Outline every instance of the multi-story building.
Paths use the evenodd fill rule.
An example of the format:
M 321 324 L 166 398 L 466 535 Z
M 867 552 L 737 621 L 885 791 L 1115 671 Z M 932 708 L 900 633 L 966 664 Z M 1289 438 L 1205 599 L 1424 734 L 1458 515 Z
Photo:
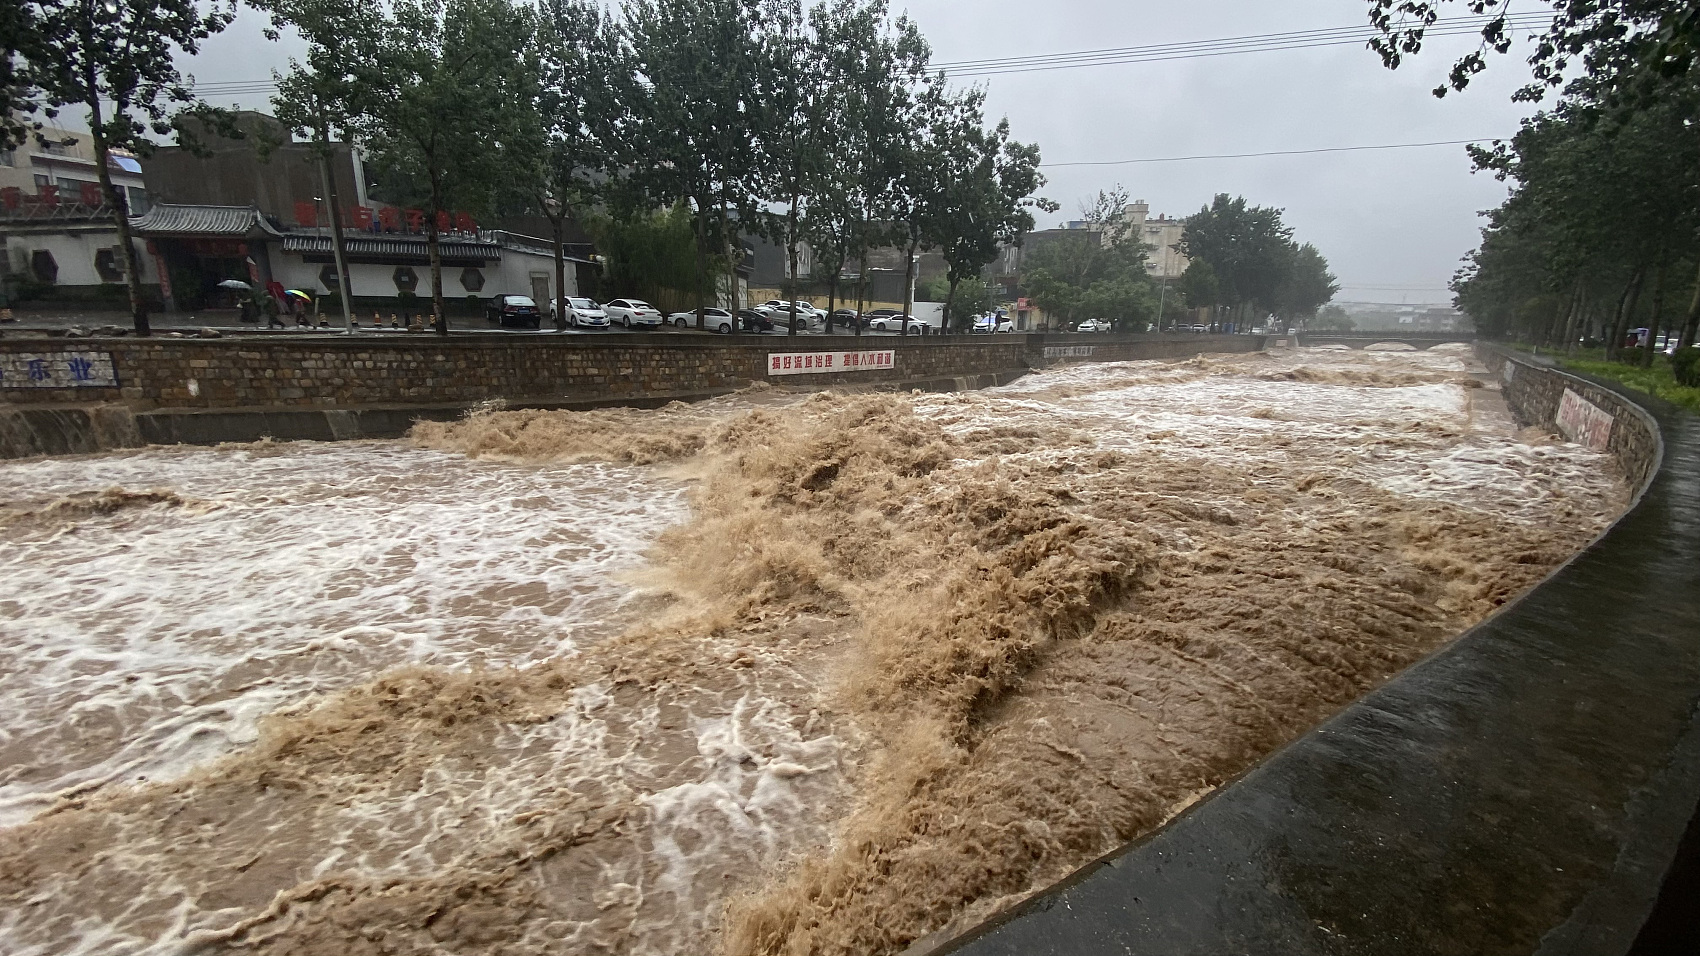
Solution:
M 44 126 L 19 146 L 10 150 L 0 150 L 0 189 L 17 191 L 6 196 L 44 197 L 66 204 L 75 204 L 91 197 L 96 205 L 100 204 L 98 189 L 99 176 L 94 156 L 94 147 L 89 134 Z M 133 156 L 120 152 L 109 156 L 108 169 L 113 183 L 123 194 L 133 215 L 146 213 L 148 202 L 141 166 Z
M 69 298 L 81 301 L 118 303 L 125 293 L 122 256 L 110 207 L 100 187 L 92 142 L 88 134 L 45 126 L 13 149 L 0 151 L 0 297 L 23 286 L 35 289 L 55 288 L 69 292 Z M 110 179 L 131 212 L 146 212 L 150 206 L 140 165 L 133 156 L 118 152 L 107 159 Z M 155 282 L 144 262 L 142 269 L 144 281 Z
M 1141 200 L 1127 206 L 1123 213 L 1128 226 L 1126 235 L 1137 238 L 1146 245 L 1148 258 L 1147 271 L 1155 278 L 1176 279 L 1185 272 L 1190 260 L 1181 252 L 1181 243 L 1184 232 L 1184 220 L 1171 218 L 1161 214 L 1155 219 L 1149 218 L 1149 204 Z

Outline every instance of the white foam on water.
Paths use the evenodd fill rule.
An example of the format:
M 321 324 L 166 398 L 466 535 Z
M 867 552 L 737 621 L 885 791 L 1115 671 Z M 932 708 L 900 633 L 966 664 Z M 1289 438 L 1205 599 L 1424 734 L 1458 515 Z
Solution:
M 8 719 L 0 730 L 0 825 L 17 824 L 64 795 L 113 782 L 168 778 L 253 740 L 258 717 L 405 663 L 529 665 L 609 633 L 633 586 L 619 578 L 640 566 L 643 550 L 661 529 L 686 515 L 683 489 L 648 470 L 599 464 L 532 466 L 482 463 L 393 443 L 301 444 L 241 449 L 159 449 L 108 456 L 0 464 L 0 486 L 41 501 L 111 488 L 172 490 L 196 504 L 132 508 L 32 534 L 14 530 L 0 547 L 0 634 L 0 693 L 8 703 Z

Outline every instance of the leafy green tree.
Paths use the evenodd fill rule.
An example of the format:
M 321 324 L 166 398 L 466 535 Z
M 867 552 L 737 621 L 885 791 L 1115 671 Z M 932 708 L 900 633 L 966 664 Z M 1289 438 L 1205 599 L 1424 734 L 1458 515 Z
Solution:
M 1515 184 L 1508 201 L 1489 213 L 1482 241 L 1454 282 L 1458 305 L 1469 312 L 1483 334 L 1512 336 L 1572 350 L 1580 339 L 1600 339 L 1613 352 L 1634 322 L 1656 327 L 1679 324 L 1666 308 L 1674 300 L 1675 280 L 1693 262 L 1700 195 L 1700 131 L 1693 127 L 1694 94 L 1634 110 L 1573 97 L 1527 121 L 1512 142 L 1473 152 L 1478 165 Z
M 1339 290 L 1338 283 L 1330 271 L 1326 260 L 1314 246 L 1308 243 L 1291 250 L 1291 258 L 1285 275 L 1277 287 L 1274 301 L 1276 314 L 1287 324 L 1315 315 L 1317 310 L 1329 302 Z
M 692 207 L 697 246 L 697 321 L 703 327 L 712 259 L 732 249 L 733 213 L 743 222 L 758 222 L 767 212 L 761 196 L 761 168 L 752 144 L 759 110 L 752 97 L 765 55 L 758 40 L 759 0 L 629 0 L 625 7 L 621 38 L 633 72 L 620 79 L 631 115 L 629 127 L 620 138 L 618 160 L 629 173 L 626 208 L 670 206 L 683 200 Z
M 1001 244 L 1017 242 L 1034 227 L 1033 208 L 1055 211 L 1056 204 L 1032 196 L 1046 182 L 1039 172 L 1040 156 L 1038 146 L 1011 141 L 1007 118 L 988 131 L 980 117 L 980 97 L 962 100 L 957 120 L 941 127 L 936 150 L 941 162 L 941 188 L 921 217 L 923 235 L 930 237 L 945 259 L 950 290 L 945 300 L 944 323 L 947 332 L 960 322 L 954 307 L 955 291 L 965 280 L 978 279 L 984 267 L 998 256 Z
M 1694 68 L 1700 45 L 1700 10 L 1685 0 L 1562 0 L 1556 3 L 1549 26 L 1534 38 L 1528 59 L 1533 81 L 1513 95 L 1517 100 L 1537 101 L 1549 90 L 1576 83 L 1573 89 L 1599 88 L 1600 83 L 1617 84 L 1688 75 Z M 1399 68 L 1405 57 L 1420 52 L 1428 31 L 1448 6 L 1457 3 L 1478 14 L 1492 13 L 1481 30 L 1482 46 L 1456 61 L 1446 83 L 1434 91 L 1437 97 L 1465 89 L 1473 78 L 1485 70 L 1490 53 L 1505 54 L 1512 50 L 1514 32 L 1509 22 L 1510 4 L 1499 0 L 1368 0 L 1370 20 L 1382 32 L 1370 44 L 1389 68 Z
M 278 77 L 278 93 L 272 98 L 275 117 L 294 134 L 305 134 L 318 160 L 320 176 L 329 209 L 340 300 L 346 329 L 353 330 L 350 278 L 347 273 L 341 197 L 329 168 L 333 142 L 352 140 L 355 117 L 346 111 L 358 100 L 355 77 L 363 55 L 376 40 L 369 32 L 359 43 L 352 30 L 373 25 L 360 6 L 351 0 L 273 0 L 266 8 L 273 18 L 267 36 L 277 40 L 283 27 L 292 24 L 308 46 L 305 63 L 292 61 L 287 72 Z M 276 144 L 261 143 L 262 151 Z
M 1214 309 L 1221 304 L 1221 285 L 1214 269 L 1207 260 L 1198 259 L 1190 262 L 1188 267 L 1181 277 L 1181 293 L 1188 307 L 1195 309 Z
M 509 151 L 531 101 L 526 98 L 528 77 L 536 73 L 532 40 L 536 26 L 534 10 L 503 0 L 394 0 L 389 17 L 380 20 L 376 47 L 359 83 L 352 88 L 359 99 L 347 109 L 371 154 L 373 164 L 397 193 L 390 198 L 424 206 L 433 313 L 438 334 L 448 335 L 443 295 L 440 237 L 444 220 L 460 210 L 488 216 L 511 180 L 510 170 L 524 162 Z
M 1272 311 L 1277 307 L 1279 292 L 1295 264 L 1292 230 L 1283 223 L 1281 209 L 1249 206 L 1244 197 L 1231 198 L 1226 194 L 1217 194 L 1211 204 L 1187 219 L 1181 245 L 1183 253 L 1194 261 L 1208 261 L 1219 284 L 1219 303 L 1233 309 L 1236 320 L 1244 322 L 1254 310 Z
M 524 206 L 545 215 L 551 224 L 555 262 L 556 316 L 566 315 L 564 235 L 568 220 L 586 221 L 595 205 L 605 197 L 608 182 L 618 174 L 614 144 L 627 126 L 626 102 L 617 94 L 619 87 L 604 80 L 627 70 L 614 21 L 594 0 L 541 0 L 536 37 L 538 72 L 529 91 L 536 108 L 522 115 L 515 131 L 517 159 L 528 161 L 515 181 L 525 184 Z
M 7 54 L 0 69 L 0 105 L 9 106 L 0 139 L 10 139 L 24 129 L 19 115 L 39 111 L 50 119 L 66 108 L 81 110 L 89 127 L 100 188 L 117 231 L 134 327 L 137 335 L 149 334 L 148 314 L 128 219 L 127 203 L 112 183 L 108 161 L 115 149 L 146 155 L 154 146 L 153 136 L 174 133 L 183 141 L 186 131 L 173 121 L 190 111 L 215 120 L 214 112 L 197 100 L 177 68 L 177 56 L 194 54 L 203 40 L 223 30 L 234 17 L 235 3 L 219 0 L 201 5 L 187 0 L 37 0 L 18 6 L 15 0 L 0 0 L 0 25 L 6 28 L 0 51 Z
M 1082 205 L 1082 213 L 1090 227 L 1072 235 L 1050 238 L 1023 257 L 1022 287 L 1027 296 L 1049 316 L 1069 323 L 1088 318 L 1109 318 L 1117 328 L 1141 330 L 1156 317 L 1157 300 L 1146 267 L 1146 249 L 1126 215 L 1127 195 L 1119 186 Z

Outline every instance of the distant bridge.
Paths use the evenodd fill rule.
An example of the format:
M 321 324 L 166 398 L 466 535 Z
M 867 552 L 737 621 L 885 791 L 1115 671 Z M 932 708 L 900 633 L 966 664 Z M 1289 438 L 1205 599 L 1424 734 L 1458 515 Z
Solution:
M 1301 346 L 1313 346 L 1335 344 L 1343 344 L 1355 349 L 1382 342 L 1395 342 L 1408 344 L 1420 349 L 1425 349 L 1432 345 L 1446 343 L 1473 343 L 1478 338 L 1474 332 L 1387 332 L 1359 331 L 1349 332 L 1308 331 L 1296 333 L 1297 344 Z

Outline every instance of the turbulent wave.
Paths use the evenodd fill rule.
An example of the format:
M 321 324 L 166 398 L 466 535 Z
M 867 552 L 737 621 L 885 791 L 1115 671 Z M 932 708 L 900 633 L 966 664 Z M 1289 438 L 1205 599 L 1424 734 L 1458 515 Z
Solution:
M 1075 366 L 990 392 L 940 396 L 829 394 L 626 413 L 490 412 L 414 431 L 414 444 L 507 462 L 664 462 L 693 481 L 691 518 L 656 537 L 642 584 L 662 596 L 629 617 L 622 634 L 515 666 L 406 666 L 272 714 L 252 745 L 169 782 L 83 794 L 0 836 L 0 936 L 19 952 L 49 951 L 70 938 L 137 953 L 173 945 L 271 953 L 890 953 L 981 919 L 1154 825 L 1508 600 L 1589 539 L 1624 502 L 1603 455 L 1521 439 L 1454 355 L 1299 355 L 1295 357 Z

